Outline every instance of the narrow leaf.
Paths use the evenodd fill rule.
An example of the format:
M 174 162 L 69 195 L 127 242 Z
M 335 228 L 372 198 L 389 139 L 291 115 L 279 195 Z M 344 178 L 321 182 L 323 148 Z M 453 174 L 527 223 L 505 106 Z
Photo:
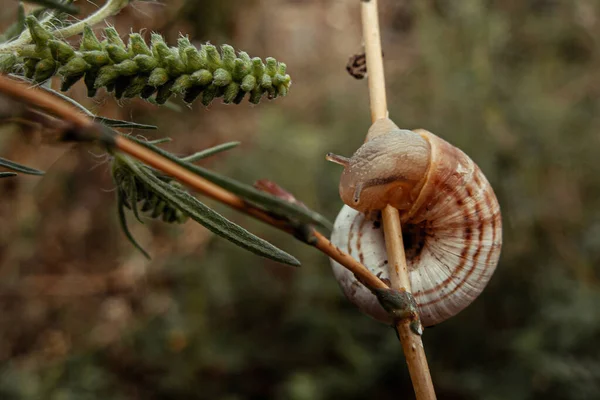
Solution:
M 166 138 L 162 138 L 154 140 L 149 140 L 148 143 L 154 144 L 154 145 L 166 143 L 170 142 L 173 140 L 169 137 L 164 137 Z
M 44 175 L 44 172 L 39 170 L 22 165 L 0 157 L 0 167 L 3 167 L 13 171 L 20 172 L 25 174 L 34 175 Z
M 142 253 L 147 259 L 151 259 L 151 257 L 135 239 L 129 230 L 127 224 L 125 212 L 124 197 L 123 193 L 117 188 L 117 206 L 119 221 L 121 227 L 125 235 L 132 245 Z
M 162 181 L 153 175 L 147 167 L 140 167 L 133 161 L 127 157 L 123 157 L 124 161 L 136 174 L 141 180 L 158 194 L 174 206 L 187 213 L 191 218 L 216 234 L 229 240 L 238 246 L 264 257 L 283 263 L 294 266 L 299 266 L 300 264 L 298 260 L 289 254 L 279 249 L 268 242 L 254 235 L 238 225 L 233 223 L 202 203 L 190 194 L 179 189 Z
M 332 224 L 326 218 L 311 210 L 286 201 L 248 185 L 201 167 L 188 163 L 164 150 L 147 142 L 131 137 L 129 138 L 165 157 L 188 170 L 245 199 L 267 210 L 303 223 L 316 224 L 330 230 L 332 229 Z
M 115 128 L 128 128 L 139 129 L 154 130 L 158 129 L 157 126 L 145 124 L 136 123 L 134 122 L 114 119 L 103 117 L 96 117 L 95 120 L 107 126 Z
M 235 141 L 233 142 L 229 142 L 218 145 L 198 152 L 189 156 L 183 157 L 179 159 L 185 162 L 192 163 L 208 157 L 213 155 L 233 148 L 239 146 L 240 142 Z
M 13 177 L 17 175 L 16 173 L 12 172 L 0 172 L 0 178 L 2 178 Z

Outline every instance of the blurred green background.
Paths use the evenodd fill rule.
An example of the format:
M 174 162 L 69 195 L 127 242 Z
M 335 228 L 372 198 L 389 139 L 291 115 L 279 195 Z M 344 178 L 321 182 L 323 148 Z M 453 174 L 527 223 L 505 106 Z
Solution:
M 5 125 L 0 136 L 0 155 L 50 171 L 45 178 L 23 177 L 0 180 L 0 399 L 393 399 L 414 397 L 401 349 L 392 329 L 365 317 L 343 298 L 324 255 L 269 227 L 209 202 L 226 216 L 298 257 L 304 265 L 299 269 L 278 265 L 243 251 L 190 222 L 179 228 L 149 221 L 144 225 L 131 223 L 134 234 L 154 257 L 149 263 L 126 242 L 118 227 L 112 183 L 103 158 L 92 152 L 45 145 L 39 133 Z M 503 211 L 504 243 L 500 264 L 486 291 L 470 307 L 451 320 L 425 332 L 424 342 L 439 399 L 600 399 L 600 266 L 600 99 L 600 2 L 592 0 L 422 0 L 379 0 L 390 114 L 401 127 L 428 129 L 464 150 L 478 163 L 494 187 Z M 352 79 L 344 69 L 349 56 L 362 50 L 359 1 L 313 0 L 194 1 L 174 0 L 162 4 L 135 2 L 110 22 L 120 31 L 158 31 L 174 44 L 181 31 L 196 42 L 227 43 L 254 56 L 272 56 L 286 63 L 294 83 L 288 97 L 256 106 L 194 105 L 179 112 L 135 100 L 119 103 L 105 93 L 88 100 L 81 82 L 68 93 L 101 115 L 159 125 L 159 131 L 150 135 L 174 137 L 168 149 L 182 155 L 229 140 L 240 140 L 244 144 L 203 164 L 248 183 L 263 177 L 280 183 L 312 208 L 333 219 L 341 206 L 336 187 L 341 169 L 323 159 L 327 151 L 350 155 L 362 142 L 369 124 L 367 82 Z M 16 1 L 4 0 L 0 24 L 8 26 L 14 17 Z M 82 11 L 91 12 L 95 6 L 81 1 Z

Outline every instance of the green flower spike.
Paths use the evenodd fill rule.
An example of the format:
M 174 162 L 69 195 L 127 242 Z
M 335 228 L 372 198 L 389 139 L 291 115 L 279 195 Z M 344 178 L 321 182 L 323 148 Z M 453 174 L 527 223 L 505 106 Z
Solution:
M 104 40 L 100 41 L 89 26 L 85 27 L 78 50 L 74 49 L 66 42 L 54 37 L 32 16 L 28 16 L 26 22 L 34 44 L 22 47 L 14 54 L 0 57 L 0 70 L 6 72 L 16 72 L 22 69 L 28 78 L 41 82 L 58 73 L 63 79 L 61 90 L 65 91 L 82 78 L 88 90 L 88 96 L 94 96 L 99 88 L 104 88 L 119 98 L 139 97 L 148 98 L 154 95 L 155 103 L 162 104 L 175 94 L 182 97 L 184 101 L 190 103 L 200 97 L 203 104 L 208 106 L 215 98 L 223 98 L 224 103 L 240 103 L 246 96 L 251 103 L 257 104 L 266 92 L 269 99 L 287 95 L 292 80 L 286 72 L 286 65 L 268 57 L 265 64 L 260 58 L 252 58 L 245 52 L 236 53 L 233 47 L 224 44 L 219 51 L 214 45 L 206 44 L 196 48 L 187 37 L 180 37 L 176 47 L 169 47 L 160 35 L 152 33 L 149 46 L 139 33 L 130 34 L 126 45 L 114 27 L 104 29 Z

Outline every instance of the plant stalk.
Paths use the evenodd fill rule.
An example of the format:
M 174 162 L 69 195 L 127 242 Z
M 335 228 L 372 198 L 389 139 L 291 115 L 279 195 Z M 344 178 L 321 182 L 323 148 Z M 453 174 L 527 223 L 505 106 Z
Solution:
M 361 0 L 361 11 L 367 66 L 370 103 L 372 122 L 388 116 L 387 103 L 378 14 L 378 5 L 377 0 Z M 396 329 L 401 342 L 417 400 L 431 400 L 436 399 L 435 393 L 421 337 L 410 330 L 410 320 L 401 320 L 396 323 Z M 388 205 L 382 212 L 383 225 L 389 264 L 389 271 L 391 288 L 400 291 L 411 292 L 408 268 L 404 250 L 400 220 L 398 210 Z

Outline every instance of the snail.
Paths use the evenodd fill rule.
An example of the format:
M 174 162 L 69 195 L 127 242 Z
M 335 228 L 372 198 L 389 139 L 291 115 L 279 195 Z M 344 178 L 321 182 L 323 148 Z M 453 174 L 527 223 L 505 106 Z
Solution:
M 349 158 L 328 154 L 328 159 L 344 166 L 339 188 L 341 198 L 345 204 L 336 219 L 331 242 L 361 262 L 373 273 L 385 282 L 389 278 L 383 228 L 380 221 L 380 211 L 389 204 L 399 210 L 412 293 L 417 303 L 421 321 L 425 327 L 435 325 L 462 311 L 480 294 L 492 276 L 499 259 L 502 241 L 502 224 L 499 204 L 491 186 L 477 165 L 464 152 L 426 130 L 401 130 L 388 118 L 376 120 L 370 129 L 365 143 Z M 357 280 L 353 274 L 332 259 L 333 272 L 347 298 L 365 313 L 382 322 L 391 323 L 391 318 L 371 292 Z

